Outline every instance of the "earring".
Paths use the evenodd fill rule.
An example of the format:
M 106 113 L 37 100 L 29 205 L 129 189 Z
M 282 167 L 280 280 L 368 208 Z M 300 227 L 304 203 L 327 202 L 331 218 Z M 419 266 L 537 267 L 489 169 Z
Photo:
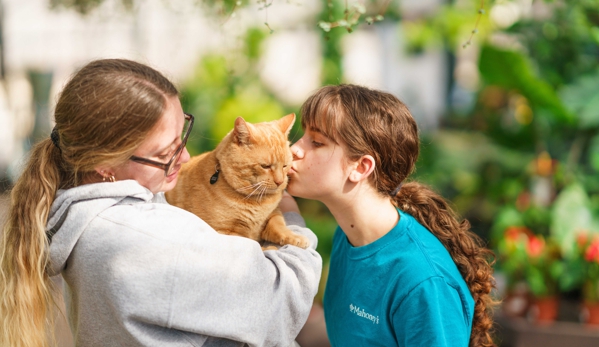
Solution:
M 116 178 L 112 175 L 107 176 L 103 170 L 102 172 L 102 181 L 105 182 L 108 180 L 110 182 L 116 182 Z

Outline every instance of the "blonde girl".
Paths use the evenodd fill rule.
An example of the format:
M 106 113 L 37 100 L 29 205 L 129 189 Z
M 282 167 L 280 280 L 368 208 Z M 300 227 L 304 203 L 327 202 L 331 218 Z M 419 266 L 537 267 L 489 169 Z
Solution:
M 305 250 L 290 245 L 275 251 L 263 252 L 259 244 L 249 239 L 218 234 L 195 215 L 166 204 L 163 193 L 175 187 L 180 167 L 190 158 L 185 146 L 193 125 L 194 117 L 183 112 L 175 86 L 161 74 L 148 66 L 128 60 L 106 59 L 91 62 L 79 70 L 65 86 L 58 100 L 54 113 L 56 124 L 50 137 L 35 144 L 22 174 L 12 190 L 10 208 L 0 245 L 0 346 L 35 347 L 55 345 L 53 318 L 57 316 L 51 277 L 61 275 L 64 279 L 68 319 L 76 346 L 290 346 L 307 318 L 320 278 L 321 260 L 315 250 L 316 238 L 297 213 L 285 213 L 290 229 L 309 237 L 312 245 Z

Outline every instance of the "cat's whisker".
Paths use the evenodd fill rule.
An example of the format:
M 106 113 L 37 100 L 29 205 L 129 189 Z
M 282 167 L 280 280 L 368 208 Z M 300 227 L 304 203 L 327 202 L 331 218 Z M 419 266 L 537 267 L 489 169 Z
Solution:
M 244 187 L 238 188 L 236 189 L 239 191 L 241 191 L 249 189 L 255 189 L 256 187 L 261 185 L 263 183 L 261 182 L 257 182 L 259 183 L 252 184 Z
M 262 183 L 263 182 L 258 182 L 256 183 L 245 187 L 239 188 L 237 190 L 238 192 L 243 193 L 243 191 L 250 189 L 253 189 L 249 194 L 245 196 L 244 200 L 246 200 L 248 199 L 261 187 Z
M 254 187 L 255 185 L 255 188 L 251 193 L 247 195 L 244 199 L 245 200 L 249 199 L 253 194 L 257 192 L 260 194 L 260 191 L 264 184 L 264 181 L 261 181 L 251 186 Z
M 253 194 L 254 194 L 258 188 L 256 188 L 256 190 L 254 190 L 244 197 L 244 200 L 247 200 L 251 198 Z
M 258 199 L 259 203 L 261 201 L 264 194 L 265 188 L 266 190 L 265 186 L 261 186 L 261 187 L 260 191 L 258 195 Z
M 267 184 L 266 183 L 263 187 L 263 189 L 262 189 L 260 198 L 261 200 L 263 196 L 264 198 L 265 193 L 267 192 L 268 188 Z
M 281 174 L 272 170 L 279 170 L 281 164 L 290 164 L 287 159 L 289 147 L 288 136 L 296 116 L 291 114 L 268 125 L 258 123 L 251 126 L 265 130 L 252 132 L 251 140 L 244 134 L 249 134 L 249 125 L 244 121 L 236 121 L 234 133 L 243 134 L 235 139 L 226 136 L 214 151 L 205 153 L 189 162 L 188 169 L 180 172 L 180 177 L 186 177 L 190 179 L 180 179 L 176 187 L 165 196 L 170 204 L 185 208 L 199 216 L 210 225 L 218 225 L 217 232 L 227 233 L 231 230 L 238 230 L 238 235 L 262 241 L 264 236 L 269 235 L 273 244 L 272 249 L 279 245 L 296 243 L 299 238 L 304 246 L 308 243 L 304 236 L 297 235 L 287 228 L 281 219 L 282 215 L 280 210 L 272 211 L 272 205 L 281 198 L 281 191 L 276 187 L 275 176 L 279 178 Z M 238 146 L 249 146 L 251 142 L 252 151 L 240 156 L 237 150 Z M 236 211 L 229 212 L 224 209 L 231 204 L 236 204 Z M 224 204 L 216 203 L 213 193 L 223 198 Z M 277 217 L 271 225 L 270 221 L 272 217 Z M 197 194 L 189 194 L 190 188 Z M 236 194 L 228 194 L 233 188 Z M 217 159 L 216 152 L 223 154 Z M 244 169 L 238 165 L 244 166 L 253 170 Z

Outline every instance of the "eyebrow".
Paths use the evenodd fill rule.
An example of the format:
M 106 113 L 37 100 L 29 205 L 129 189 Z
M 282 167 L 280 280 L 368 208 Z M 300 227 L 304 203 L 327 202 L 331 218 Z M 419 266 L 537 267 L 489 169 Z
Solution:
M 180 139 L 180 135 L 179 137 L 176 137 L 171 143 L 160 149 L 154 152 L 155 153 L 157 153 L 153 155 L 155 155 L 164 151 L 168 149 L 173 146 L 173 144 L 177 142 L 178 139 Z M 185 130 L 185 124 L 186 120 L 184 117 L 184 125 L 183 130 Z M 184 116 L 185 118 L 185 114 L 184 112 Z
M 175 142 L 176 144 L 177 139 L 175 139 L 169 144 L 152 152 L 152 156 L 158 155 L 163 152 L 170 149 L 173 145 Z
M 335 144 L 340 144 L 333 138 L 332 138 L 318 128 L 314 127 L 309 127 L 309 130 L 318 134 L 325 137 L 328 140 L 334 143 Z

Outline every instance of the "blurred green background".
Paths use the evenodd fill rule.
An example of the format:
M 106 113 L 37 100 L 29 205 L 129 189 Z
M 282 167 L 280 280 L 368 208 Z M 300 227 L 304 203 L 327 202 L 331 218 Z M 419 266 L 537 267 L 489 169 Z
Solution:
M 358 37 L 365 32 L 391 32 L 402 40 L 394 39 L 393 46 L 383 43 L 381 47 L 412 62 L 425 59 L 430 52 L 437 52 L 444 64 L 442 81 L 440 98 L 443 108 L 432 126 L 418 117 L 421 128 L 421 155 L 412 179 L 428 184 L 450 201 L 459 214 L 471 222 L 473 231 L 497 252 L 496 270 L 503 295 L 518 283 L 525 283 L 534 294 L 558 293 L 576 298 L 581 297 L 588 280 L 599 281 L 588 266 L 596 260 L 588 255 L 588 246 L 577 241 L 583 234 L 590 243 L 599 233 L 599 0 L 503 0 L 487 1 L 473 0 L 437 1 L 423 10 L 403 10 L 402 4 L 419 2 L 404 0 L 354 2 L 331 0 L 304 3 L 317 5 L 315 10 L 300 18 L 278 18 L 279 12 L 267 12 L 274 2 L 260 1 L 207 0 L 193 2 L 206 16 L 222 23 L 235 21 L 234 14 L 252 12 L 259 24 L 245 27 L 235 38 L 235 51 L 210 51 L 198 57 L 194 67 L 179 83 L 184 109 L 196 116 L 196 126 L 187 146 L 192 155 L 211 150 L 232 127 L 235 118 L 241 116 L 251 122 L 271 121 L 289 113 L 298 113 L 302 102 L 284 100 L 263 79 L 265 44 L 280 29 L 271 23 L 278 21 L 296 21 L 302 30 L 317 34 L 318 85 L 351 82 L 346 64 L 347 38 Z M 317 202 L 299 199 L 299 204 L 307 223 L 319 236 L 318 250 L 326 262 L 329 256 L 335 223 L 324 206 Z M 52 0 L 47 3 L 57 11 L 76 11 L 85 17 L 104 4 L 103 0 Z M 135 11 L 143 0 L 121 0 L 119 11 Z M 409 95 L 397 95 L 406 102 L 416 116 L 421 114 Z M 301 138 L 302 131 L 297 120 L 291 135 L 291 141 Z M 514 235 L 529 243 L 520 247 L 508 238 Z M 540 259 L 545 262 L 539 267 L 523 267 L 523 263 L 535 264 Z M 541 248 L 538 254 L 530 248 L 533 241 Z M 286 73 L 277 79 L 288 79 Z
M 389 6 L 382 22 L 394 24 L 405 34 L 405 54 L 416 57 L 429 49 L 441 49 L 449 66 L 446 107 L 438 128 L 421 131 L 422 152 L 413 179 L 429 184 L 450 201 L 457 211 L 471 222 L 473 230 L 485 240 L 491 248 L 497 249 L 508 226 L 526 226 L 536 235 L 557 241 L 564 262 L 578 232 L 599 233 L 599 1 L 543 2 L 543 16 L 522 16 L 510 21 L 510 1 L 472 2 L 449 2 L 428 15 L 407 19 Z M 280 101 L 261 81 L 256 71 L 264 40 L 271 33 L 263 27 L 250 28 L 244 35 L 242 53 L 234 59 L 217 55 L 204 56 L 198 63 L 195 72 L 182 86 L 183 108 L 196 115 L 199 122 L 189 146 L 192 155 L 212 149 L 230 129 L 235 117 L 240 116 L 251 122 L 271 120 L 292 112 L 299 113 L 299 105 Z M 330 29 L 320 21 L 322 53 L 321 85 L 347 82 L 344 78 L 340 43 L 344 35 L 351 35 L 368 25 L 365 14 L 356 23 Z M 335 223 L 324 206 L 317 202 L 299 199 L 299 203 L 308 224 L 319 236 L 318 251 L 328 260 Z M 478 73 L 466 78 L 477 79 L 465 89 L 456 76 L 458 57 L 466 53 L 474 56 Z M 345 2 L 330 1 L 331 7 L 324 7 L 319 16 L 330 23 L 336 18 L 345 18 Z M 583 279 L 565 278 L 561 290 L 571 292 L 579 289 Z M 302 132 L 297 121 L 291 139 L 298 139 Z M 497 269 L 500 274 L 506 259 L 498 257 Z M 489 17 L 493 10 L 499 18 L 500 25 Z

